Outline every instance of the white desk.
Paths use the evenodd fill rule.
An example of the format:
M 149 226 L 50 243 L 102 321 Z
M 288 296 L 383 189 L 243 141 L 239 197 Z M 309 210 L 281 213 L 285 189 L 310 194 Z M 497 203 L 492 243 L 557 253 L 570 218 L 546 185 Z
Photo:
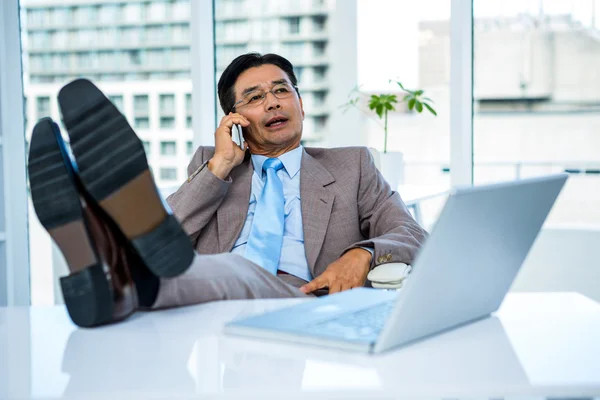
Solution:
M 72 325 L 62 307 L 36 308 L 0 308 L 0 398 L 165 399 L 188 398 L 259 398 L 264 399 L 373 398 L 492 398 L 589 397 L 600 396 L 600 305 L 576 293 L 510 294 L 497 316 L 380 356 L 367 356 L 309 347 L 221 336 L 222 323 L 235 317 L 291 304 L 298 300 L 275 300 L 220 302 L 159 312 L 141 313 L 122 323 L 97 329 L 79 330 Z

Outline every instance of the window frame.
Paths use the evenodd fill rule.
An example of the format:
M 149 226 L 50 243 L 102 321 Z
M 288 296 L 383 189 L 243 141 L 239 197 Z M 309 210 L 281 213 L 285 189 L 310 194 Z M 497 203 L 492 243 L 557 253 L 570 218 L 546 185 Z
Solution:
M 14 99 L 23 99 L 22 62 L 20 35 L 20 12 L 18 0 L 5 0 L 0 3 L 0 60 L 10 60 L 10 62 L 0 62 L 0 133 L 0 151 L 3 157 L 1 184 L 4 188 L 3 210 L 0 210 L 5 216 L 5 231 L 0 233 L 0 239 L 5 249 L 5 258 L 0 260 L 0 306 L 28 306 L 30 302 L 30 278 L 28 238 L 28 203 L 27 194 L 24 114 L 23 101 L 14 101 Z

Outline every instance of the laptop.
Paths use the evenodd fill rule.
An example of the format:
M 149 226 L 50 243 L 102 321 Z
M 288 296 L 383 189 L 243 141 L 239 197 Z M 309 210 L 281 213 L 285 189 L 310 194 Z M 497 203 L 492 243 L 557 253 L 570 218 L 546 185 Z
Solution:
M 429 237 L 413 263 L 413 271 L 399 291 L 364 288 L 350 290 L 259 315 L 232 321 L 225 326 L 224 333 L 273 340 L 282 340 L 367 353 L 378 353 L 403 345 L 485 318 L 498 309 L 516 276 L 556 199 L 567 179 L 567 173 L 495 184 L 453 189 Z

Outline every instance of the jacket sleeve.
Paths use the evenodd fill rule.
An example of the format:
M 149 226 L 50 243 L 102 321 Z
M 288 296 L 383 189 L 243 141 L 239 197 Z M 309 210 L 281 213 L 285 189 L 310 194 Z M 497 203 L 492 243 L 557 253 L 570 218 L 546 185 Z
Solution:
M 174 214 L 181 224 L 184 230 L 189 236 L 193 243 L 195 244 L 202 230 L 208 223 L 215 213 L 221 204 L 227 193 L 232 181 L 230 177 L 225 181 L 219 178 L 212 173 L 207 166 L 209 159 L 204 153 L 204 147 L 199 147 L 193 157 L 188 167 L 188 178 L 178 190 L 167 198 L 167 202 L 171 208 Z
M 423 245 L 428 233 L 415 221 L 398 193 L 392 190 L 376 167 L 371 154 L 367 148 L 361 148 L 360 153 L 360 180 L 358 194 L 358 207 L 361 233 L 368 239 L 355 243 L 344 251 L 359 247 L 368 247 L 374 250 L 371 267 L 384 263 L 395 262 L 402 262 L 408 264 L 412 264 L 419 249 Z

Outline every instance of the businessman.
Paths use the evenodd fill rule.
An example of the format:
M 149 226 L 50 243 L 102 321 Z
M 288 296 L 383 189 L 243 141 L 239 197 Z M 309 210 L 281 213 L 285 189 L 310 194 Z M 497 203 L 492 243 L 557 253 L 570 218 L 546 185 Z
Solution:
M 224 109 L 230 109 L 215 133 L 216 148 L 199 148 L 191 162 L 189 179 L 169 200 L 175 216 L 165 209 L 149 170 L 142 144 L 124 117 L 99 89 L 85 79 L 77 79 L 62 88 L 57 99 L 70 140 L 70 152 L 57 126 L 49 117 L 38 121 L 31 136 L 28 167 L 32 200 L 37 216 L 64 255 L 71 273 L 59 281 L 70 317 L 79 326 L 90 327 L 122 320 L 138 309 L 152 309 L 187 305 L 217 300 L 311 296 L 318 290 L 334 292 L 364 285 L 370 267 L 392 261 L 411 263 L 426 234 L 412 219 L 399 197 L 380 176 L 366 148 L 328 149 L 304 149 L 300 145 L 304 112 L 291 64 L 277 55 L 249 55 L 235 59 L 219 81 L 219 96 Z M 230 134 L 233 123 L 243 126 L 249 153 L 233 145 Z
M 399 262 L 410 264 L 426 235 L 409 214 L 398 193 L 393 191 L 377 170 L 367 148 L 304 148 L 301 144 L 304 115 L 303 104 L 291 62 L 278 55 L 250 53 L 237 57 L 224 71 L 218 83 L 219 100 L 225 115 L 215 133 L 215 146 L 198 148 L 188 168 L 189 179 L 167 201 L 199 253 L 206 254 L 229 252 L 240 255 L 269 270 L 305 293 L 325 289 L 332 293 L 364 285 L 369 270 L 380 263 Z M 245 143 L 241 148 L 231 138 L 235 123 L 243 128 Z

